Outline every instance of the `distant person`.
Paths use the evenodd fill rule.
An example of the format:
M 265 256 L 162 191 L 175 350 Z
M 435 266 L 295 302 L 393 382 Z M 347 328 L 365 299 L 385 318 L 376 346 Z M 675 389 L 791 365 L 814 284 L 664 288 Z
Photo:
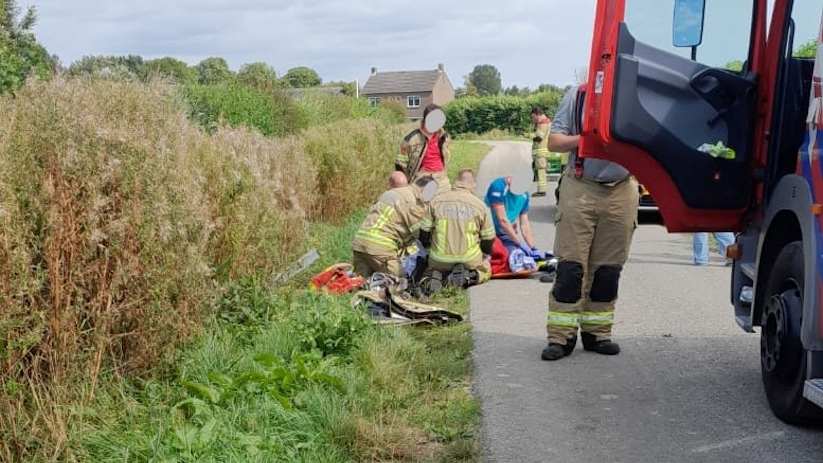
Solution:
M 422 177 L 411 185 L 393 188 L 383 193 L 372 206 L 366 218 L 356 233 L 352 246 L 354 267 L 354 272 L 367 278 L 376 273 L 383 273 L 398 277 L 406 277 L 401 265 L 401 255 L 406 246 L 414 241 L 426 212 L 427 204 L 430 199 L 426 186 L 435 181 L 430 177 Z M 396 184 L 405 178 L 393 175 L 389 179 L 390 184 Z
M 694 264 L 697 266 L 704 266 L 708 264 L 709 258 L 709 232 L 694 233 L 693 240 L 693 248 Z M 717 245 L 718 253 L 724 257 L 727 266 L 731 265 L 732 261 L 726 257 L 726 248 L 735 242 L 735 237 L 733 233 L 729 232 L 713 232 Z
M 542 197 L 547 195 L 547 189 L 548 185 L 547 176 L 548 159 L 549 155 L 548 142 L 548 138 L 551 122 L 549 118 L 545 116 L 541 108 L 535 106 L 531 112 L 531 119 L 533 123 L 533 131 L 531 135 L 532 141 L 532 154 L 533 160 L 534 178 L 537 182 L 537 187 L 536 192 L 531 195 L 535 197 Z
M 436 292 L 445 284 L 463 288 L 488 281 L 491 276 L 491 266 L 483 255 L 490 255 L 495 237 L 495 230 L 489 210 L 474 192 L 476 185 L 473 169 L 464 169 L 459 172 L 455 185 L 449 192 L 437 195 L 430 204 L 420 232 L 420 240 L 425 247 L 430 248 L 428 266 L 425 276 L 429 277 L 429 292 Z
M 449 137 L 440 123 L 434 125 L 441 127 L 432 132 L 428 131 L 426 122 L 430 115 L 441 123 L 445 123 L 445 114 L 440 106 L 432 103 L 424 107 L 423 116 L 419 128 L 414 129 L 402 139 L 399 152 L 395 160 L 395 170 L 405 173 L 406 177 L 412 182 L 426 176 L 431 177 L 438 182 L 439 189 L 438 194 L 447 192 L 452 188 L 446 172 L 450 157 L 449 146 Z

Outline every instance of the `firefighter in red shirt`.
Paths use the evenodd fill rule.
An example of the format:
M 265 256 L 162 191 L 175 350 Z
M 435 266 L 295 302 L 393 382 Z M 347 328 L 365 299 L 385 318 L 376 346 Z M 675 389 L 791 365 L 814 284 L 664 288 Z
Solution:
M 439 187 L 438 194 L 450 191 L 451 187 L 446 171 L 450 156 L 449 147 L 449 137 L 442 128 L 445 121 L 445 114 L 440 106 L 432 103 L 425 107 L 420 127 L 410 132 L 402 139 L 400 149 L 395 161 L 395 170 L 404 172 L 411 183 L 423 177 L 433 177 L 438 183 Z

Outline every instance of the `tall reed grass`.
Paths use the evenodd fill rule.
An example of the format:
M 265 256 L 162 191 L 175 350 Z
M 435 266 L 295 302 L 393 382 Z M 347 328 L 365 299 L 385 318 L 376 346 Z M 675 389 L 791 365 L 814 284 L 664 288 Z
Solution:
M 61 405 L 70 400 L 91 401 L 99 377 L 145 371 L 173 355 L 177 346 L 200 328 L 203 315 L 211 313 L 226 283 L 251 275 L 271 275 L 304 250 L 309 225 L 314 219 L 335 220 L 370 201 L 383 189 L 401 129 L 379 120 L 344 121 L 311 128 L 299 135 L 275 139 L 245 128 L 215 127 L 211 134 L 187 119 L 189 108 L 177 88 L 164 82 L 147 83 L 57 79 L 49 83 L 29 82 L 13 97 L 0 99 L 0 250 L 0 460 L 24 459 L 47 449 L 61 449 L 73 416 Z M 71 385 L 85 383 L 82 394 Z

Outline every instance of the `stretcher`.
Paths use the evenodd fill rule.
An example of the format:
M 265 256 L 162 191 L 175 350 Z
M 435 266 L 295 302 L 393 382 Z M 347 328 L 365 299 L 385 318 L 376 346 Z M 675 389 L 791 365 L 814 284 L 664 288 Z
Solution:
M 537 269 L 531 270 L 524 270 L 517 272 L 503 272 L 505 273 L 492 274 L 491 279 L 509 279 L 526 278 L 541 271 Z

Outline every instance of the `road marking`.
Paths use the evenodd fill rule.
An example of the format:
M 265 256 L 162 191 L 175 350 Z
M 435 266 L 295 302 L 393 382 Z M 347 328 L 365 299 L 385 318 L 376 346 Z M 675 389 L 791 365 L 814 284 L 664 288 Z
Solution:
M 785 437 L 786 433 L 783 431 L 776 431 L 776 432 L 736 439 L 727 440 L 714 444 L 698 447 L 692 450 L 693 453 L 703 453 L 718 450 L 731 448 L 740 445 L 762 440 L 772 440 Z

